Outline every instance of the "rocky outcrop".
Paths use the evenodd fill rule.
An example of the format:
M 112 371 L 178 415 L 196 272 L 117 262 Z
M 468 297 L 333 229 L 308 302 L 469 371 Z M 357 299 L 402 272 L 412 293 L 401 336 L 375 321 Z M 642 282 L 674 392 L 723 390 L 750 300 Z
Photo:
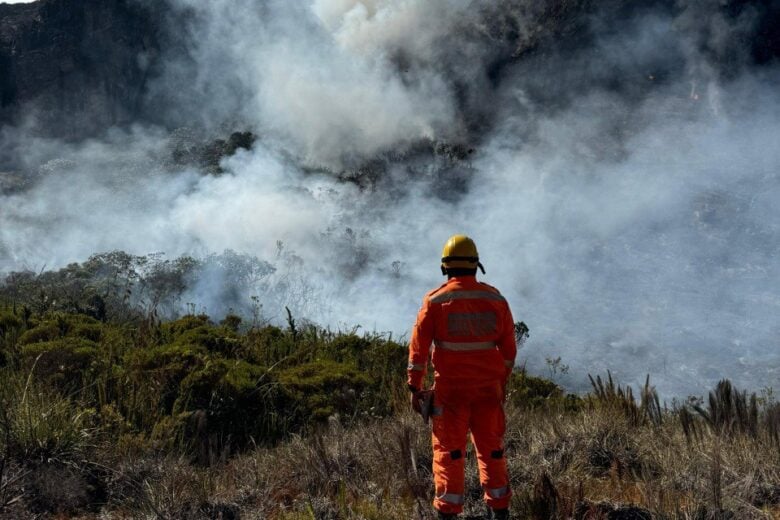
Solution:
M 40 132 L 74 138 L 92 135 L 109 126 L 148 119 L 174 128 L 191 123 L 176 118 L 176 103 L 159 91 L 149 95 L 150 82 L 164 70 L 163 63 L 173 57 L 184 62 L 184 68 L 162 90 L 177 89 L 196 75 L 197 63 L 187 61 L 187 11 L 164 0 L 41 0 L 28 4 L 0 4 L 0 125 L 35 122 Z M 741 63 L 755 64 L 775 63 L 780 55 L 780 3 L 776 0 L 727 0 L 711 6 L 690 1 L 652 0 L 637 7 L 618 0 L 588 0 L 531 2 L 527 0 L 509 0 L 485 4 L 476 15 L 478 22 L 448 36 L 455 39 L 467 38 L 495 50 L 484 62 L 484 74 L 450 78 L 458 95 L 459 108 L 473 136 L 484 133 L 492 117 L 483 100 L 485 91 L 517 76 L 533 78 L 539 70 L 550 66 L 548 56 L 574 54 L 597 39 L 595 31 L 617 26 L 650 8 L 678 18 L 678 24 L 691 34 L 691 43 L 719 74 L 730 74 Z M 673 53 L 654 72 L 656 80 L 639 85 L 637 79 L 648 72 L 627 67 L 589 79 L 597 89 L 636 90 L 640 98 L 665 77 L 678 77 L 684 73 L 684 52 L 672 48 Z M 525 93 L 549 108 L 565 103 L 568 86 L 564 80 L 561 88 L 526 80 L 523 86 Z M 588 22 L 597 18 L 603 21 L 598 27 Z
M 33 118 L 37 127 L 53 134 L 68 137 L 80 137 L 114 124 L 121 124 L 135 118 L 140 110 L 148 80 L 154 72 L 160 50 L 160 7 L 135 0 L 41 0 L 28 4 L 0 4 L 0 123 L 29 123 Z

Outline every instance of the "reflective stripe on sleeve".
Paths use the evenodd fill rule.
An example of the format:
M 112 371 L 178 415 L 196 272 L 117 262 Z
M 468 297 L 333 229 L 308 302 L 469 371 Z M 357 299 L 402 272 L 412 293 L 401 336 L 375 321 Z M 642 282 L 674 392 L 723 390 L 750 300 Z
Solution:
M 435 344 L 437 348 L 441 348 L 445 350 L 460 351 L 475 351 L 495 349 L 496 347 L 496 343 L 491 341 L 483 342 L 454 342 L 440 341 L 436 340 Z
M 429 303 L 442 303 L 454 300 L 465 299 L 481 299 L 501 301 L 506 301 L 502 295 L 488 291 L 472 290 L 470 291 L 454 291 L 436 295 L 429 299 Z
M 436 497 L 436 499 L 451 504 L 460 505 L 464 503 L 464 495 L 460 495 L 452 493 L 446 493 Z
M 495 499 L 499 499 L 504 497 L 508 495 L 510 490 L 509 486 L 498 488 L 486 488 L 485 491 L 491 498 Z
M 425 366 L 421 364 L 417 364 L 409 363 L 407 367 L 408 370 L 415 371 L 424 371 Z

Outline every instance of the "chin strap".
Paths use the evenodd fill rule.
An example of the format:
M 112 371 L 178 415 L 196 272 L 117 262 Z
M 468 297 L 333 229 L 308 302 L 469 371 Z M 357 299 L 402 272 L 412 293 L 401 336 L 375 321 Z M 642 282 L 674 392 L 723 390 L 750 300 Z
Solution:
M 479 269 L 481 270 L 483 274 L 485 274 L 485 270 L 483 266 L 479 261 L 477 264 Z

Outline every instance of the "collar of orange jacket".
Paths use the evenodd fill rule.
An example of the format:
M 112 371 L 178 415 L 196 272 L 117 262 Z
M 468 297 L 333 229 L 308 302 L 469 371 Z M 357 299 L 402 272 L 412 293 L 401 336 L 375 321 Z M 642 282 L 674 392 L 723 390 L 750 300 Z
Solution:
M 447 285 L 455 284 L 470 285 L 475 285 L 478 283 L 476 279 L 476 275 L 464 275 L 460 276 L 453 276 L 446 281 Z

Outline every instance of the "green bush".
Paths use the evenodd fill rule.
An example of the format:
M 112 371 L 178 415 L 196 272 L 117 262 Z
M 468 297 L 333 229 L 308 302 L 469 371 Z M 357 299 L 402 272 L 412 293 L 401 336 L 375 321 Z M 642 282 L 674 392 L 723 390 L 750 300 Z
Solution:
M 197 316 L 189 315 L 175 321 L 162 325 L 163 335 L 167 342 L 177 345 L 199 345 L 212 352 L 220 353 L 232 357 L 239 349 L 241 342 L 236 330 L 227 325 L 217 326 L 211 323 L 207 316 L 201 315 Z
M 205 315 L 192 315 L 190 314 L 169 322 L 162 324 L 162 331 L 167 335 L 168 340 L 172 341 L 182 334 L 190 330 L 209 325 L 210 323 L 209 317 Z
M 30 323 L 34 326 L 25 331 L 19 339 L 19 344 L 28 344 L 49 341 L 62 337 L 71 336 L 83 338 L 96 342 L 100 341 L 103 329 L 103 324 L 92 317 L 82 314 L 70 314 L 59 312 L 47 314 L 41 321 Z
M 12 356 L 17 374 L 31 374 L 49 391 L 77 399 L 83 408 L 99 410 L 94 421 L 108 434 L 139 440 L 138 444 L 167 449 L 202 447 L 207 441 L 209 453 L 216 447 L 235 449 L 252 444 L 270 445 L 292 433 L 315 427 L 335 414 L 348 421 L 392 414 L 401 396 L 405 410 L 404 384 L 407 347 L 379 334 L 333 332 L 309 324 L 299 325 L 290 317 L 287 328 L 272 326 L 242 330 L 241 319 L 233 315 L 216 324 L 204 315 L 190 315 L 168 322 L 160 322 L 154 314 L 141 321 L 104 322 L 87 315 L 59 310 L 21 317 L 6 308 L 0 311 L 0 332 L 18 345 Z M 515 375 L 511 397 L 527 407 L 566 400 L 558 386 L 544 380 Z
M 570 411 L 577 410 L 582 404 L 582 399 L 574 394 L 565 394 L 562 388 L 553 382 L 544 378 L 528 375 L 525 371 L 519 370 L 511 374 L 507 387 L 507 400 L 518 408 L 527 409 L 545 408 L 562 409 Z
M 189 344 L 201 346 L 212 352 L 219 353 L 230 356 L 234 354 L 238 349 L 240 342 L 236 334 L 232 331 L 225 327 L 217 327 L 205 325 L 185 331 L 178 336 L 173 343 L 177 345 L 184 345 Z
M 361 400 L 362 391 L 372 382 L 369 377 L 352 366 L 328 360 L 320 360 L 287 369 L 279 374 L 278 379 L 291 402 L 292 409 L 288 412 L 302 423 L 313 423 L 320 422 L 337 413 L 343 416 L 354 415 L 366 406 Z
M 265 372 L 263 368 L 238 360 L 227 360 L 219 358 L 209 360 L 200 368 L 192 372 L 183 379 L 180 385 L 180 394 L 174 406 L 173 413 L 195 410 L 208 410 L 211 416 L 224 416 L 224 419 L 230 421 L 242 414 L 239 403 L 249 404 L 252 395 L 262 379 Z
M 95 342 L 100 342 L 103 336 L 104 326 L 98 322 L 94 323 L 76 323 L 69 332 L 68 336 L 78 337 Z
M 392 413 L 392 406 L 398 395 L 397 390 L 406 381 L 406 369 L 408 352 L 406 347 L 377 335 L 370 335 L 359 337 L 353 334 L 336 336 L 332 342 L 332 351 L 345 360 L 351 360 L 358 370 L 367 375 L 371 382 L 370 386 L 364 391 L 361 397 L 361 402 L 372 415 L 387 415 Z
M 243 320 L 240 316 L 233 314 L 228 314 L 220 321 L 220 325 L 224 326 L 233 332 L 238 332 L 241 324 Z
M 218 358 L 208 360 L 203 367 L 196 371 L 191 372 L 181 383 L 182 401 L 177 408 L 185 409 L 207 409 L 217 401 L 232 399 L 254 390 L 265 374 L 265 369 L 240 360 L 229 360 Z
M 141 428 L 149 428 L 163 416 L 171 414 L 174 405 L 180 394 L 180 384 L 190 373 L 203 367 L 209 357 L 207 350 L 200 345 L 162 345 L 157 347 L 132 350 L 125 354 L 123 362 L 125 415 Z
M 266 326 L 259 329 L 252 329 L 247 333 L 242 353 L 242 356 L 249 361 L 257 364 L 270 367 L 281 361 L 285 360 L 290 354 L 296 350 L 296 342 L 291 333 L 285 331 L 278 327 L 272 326 Z
M 45 381 L 59 390 L 68 393 L 76 392 L 84 387 L 86 382 L 90 382 L 97 356 L 97 344 L 92 341 L 80 338 L 67 337 L 49 341 L 27 344 L 22 347 L 21 352 L 22 366 L 33 371 L 36 377 Z
M 45 321 L 40 323 L 33 328 L 29 329 L 23 333 L 19 339 L 19 343 L 23 345 L 41 342 L 46 342 L 54 340 L 62 336 L 60 329 L 57 324 L 52 321 Z
M 18 332 L 22 328 L 23 324 L 22 320 L 10 311 L 0 311 L 0 339 L 2 339 L 14 332 Z
M 227 440 L 230 436 L 234 444 L 242 445 L 252 440 L 257 443 L 268 444 L 286 434 L 289 424 L 282 410 L 284 403 L 277 384 L 262 367 L 239 360 L 216 358 L 210 360 L 200 369 L 190 373 L 180 384 L 179 398 L 174 405 L 173 414 L 178 416 L 184 413 L 200 412 L 200 435 L 215 435 L 220 439 Z
M 372 341 L 367 337 L 361 337 L 353 333 L 336 336 L 326 344 L 323 350 L 328 357 L 333 360 L 342 363 L 350 363 L 362 368 L 366 367 L 360 365 L 371 358 L 365 354 L 372 347 Z

